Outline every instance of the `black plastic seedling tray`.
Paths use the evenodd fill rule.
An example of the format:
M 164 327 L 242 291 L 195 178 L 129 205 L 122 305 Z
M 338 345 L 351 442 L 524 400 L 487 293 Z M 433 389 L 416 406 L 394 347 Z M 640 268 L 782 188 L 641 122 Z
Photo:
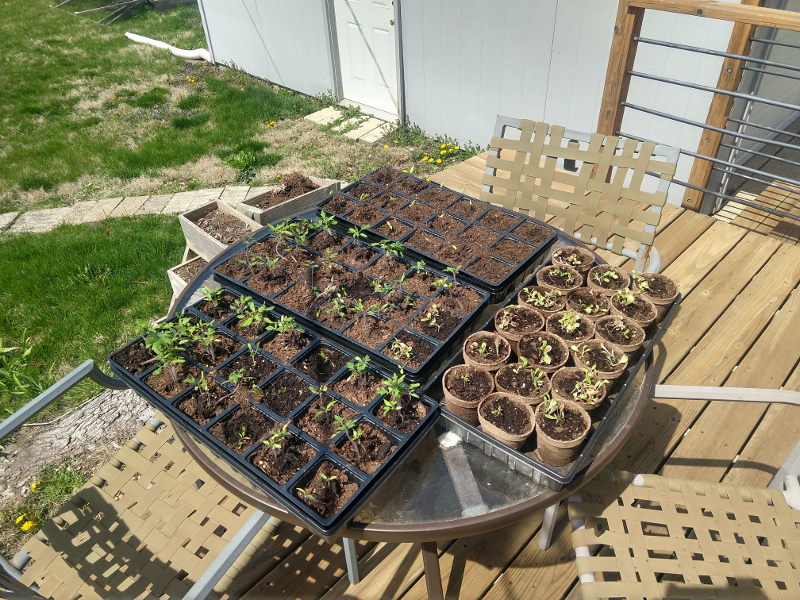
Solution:
M 424 260 L 438 270 L 460 266 L 438 255 L 446 249 L 449 241 L 459 242 L 458 237 L 473 227 L 487 229 L 492 239 L 486 243 L 490 254 L 468 260 L 462 268 L 463 279 L 491 293 L 491 302 L 497 301 L 537 267 L 543 252 L 557 237 L 557 229 L 522 214 L 506 210 L 387 167 L 382 167 L 338 192 L 352 204 L 347 211 L 331 211 L 331 196 L 317 204 L 318 213 L 324 211 L 337 217 L 339 227 L 345 230 L 350 227 L 366 227 L 367 235 L 373 240 L 389 239 L 403 243 L 406 247 L 405 255 L 416 260 Z M 530 253 L 514 264 L 493 250 L 500 241 L 507 241 L 529 247 Z M 499 269 L 509 269 L 508 273 L 496 281 L 490 281 L 470 272 L 470 267 L 482 260 L 493 261 Z M 359 225 L 349 217 L 365 203 L 377 207 L 375 222 Z M 550 231 L 549 238 L 532 243 L 519 233 L 526 223 L 531 223 Z M 457 222 L 459 229 L 445 236 L 431 227 L 438 215 L 444 215 Z M 410 221 L 403 213 L 416 203 L 425 211 L 432 215 L 417 222 Z M 386 187 L 369 179 L 376 173 L 386 170 L 399 178 Z M 434 193 L 440 189 L 453 195 L 452 200 L 430 204 L 426 203 L 426 194 Z M 428 252 L 412 246 L 416 235 L 431 241 L 435 248 Z M 411 194 L 394 189 L 411 180 L 422 190 Z M 385 224 L 388 220 L 401 226 L 391 230 L 408 229 L 400 235 L 391 235 Z M 381 206 L 387 192 L 398 200 L 391 206 Z M 490 215 L 504 219 L 506 224 L 486 224 Z M 465 206 L 472 214 L 466 215 L 458 212 L 458 206 Z M 373 192 L 362 198 L 360 191 Z
M 670 307 L 664 318 L 653 333 L 653 337 L 641 352 L 640 356 L 636 363 L 628 368 L 626 378 L 614 395 L 605 412 L 598 422 L 593 418 L 593 429 L 583 446 L 580 454 L 574 462 L 561 467 L 555 467 L 541 461 L 535 451 L 531 436 L 521 450 L 514 450 L 448 411 L 444 402 L 442 381 L 445 371 L 454 366 L 465 363 L 460 347 L 444 367 L 440 369 L 423 390 L 425 394 L 441 404 L 443 416 L 446 412 L 446 426 L 468 442 L 481 448 L 488 454 L 504 461 L 512 468 L 534 479 L 534 481 L 559 487 L 572 481 L 585 466 L 604 430 L 614 420 L 620 417 L 619 402 L 643 365 L 664 332 L 681 299 L 680 294 Z M 489 316 L 488 320 L 476 331 L 495 331 L 494 318 L 495 314 L 507 306 L 517 303 L 517 296 L 523 288 L 536 285 L 535 274 L 521 286 Z M 463 438 L 462 432 L 468 432 L 468 439 Z M 549 259 L 541 268 L 552 264 Z
M 307 272 L 293 277 L 293 281 L 285 287 L 268 295 L 262 293 L 248 285 L 251 274 L 237 280 L 215 269 L 214 278 L 223 285 L 236 290 L 241 294 L 253 297 L 276 307 L 276 312 L 293 316 L 304 328 L 335 342 L 356 354 L 369 356 L 376 365 L 391 372 L 398 373 L 402 367 L 409 382 L 423 382 L 434 372 L 451 345 L 459 341 L 488 302 L 489 293 L 459 280 L 461 286 L 474 292 L 481 300 L 470 312 L 451 311 L 462 319 L 460 323 L 446 338 L 440 340 L 429 334 L 414 327 L 414 320 L 421 314 L 445 292 L 440 288 L 427 297 L 413 292 L 408 292 L 418 306 L 383 343 L 373 349 L 347 336 L 347 332 L 360 324 L 356 317 L 348 318 L 335 329 L 319 322 L 311 316 L 317 308 L 313 307 L 302 312 L 286 304 L 281 297 L 302 281 Z M 405 336 L 431 348 L 430 354 L 418 367 L 411 367 L 386 354 L 396 336 Z M 370 268 L 385 256 L 384 252 L 377 248 L 369 248 L 375 253 L 368 262 L 359 268 L 337 261 L 335 262 L 349 273 L 363 273 L 373 281 L 377 278 L 369 274 Z M 415 273 L 414 263 L 404 258 L 396 258 L 404 266 L 403 273 L 407 280 Z M 452 277 L 426 266 L 423 270 L 437 279 L 443 278 L 452 281 Z M 341 247 L 343 252 L 352 244 L 365 244 L 337 231 L 346 241 Z M 271 234 L 265 232 L 255 239 L 255 243 L 270 238 Z M 316 257 L 321 255 L 304 245 L 303 248 Z
M 343 432 L 336 435 L 328 445 L 320 442 L 296 426 L 296 419 L 304 413 L 318 396 L 312 392 L 287 415 L 282 416 L 252 397 L 247 400 L 269 424 L 269 430 L 239 454 L 212 433 L 215 426 L 232 417 L 241 406 L 236 401 L 202 426 L 179 408 L 194 390 L 197 384 L 191 384 L 170 399 L 164 398 L 147 385 L 146 380 L 158 367 L 154 365 L 135 376 L 114 359 L 124 348 L 112 354 L 108 359 L 113 373 L 164 414 L 198 439 L 217 456 L 228 463 L 309 527 L 314 532 L 330 542 L 355 515 L 361 507 L 395 470 L 437 421 L 439 413 L 438 404 L 420 394 L 420 399 L 428 413 L 413 431 L 404 434 L 385 424 L 375 415 L 382 405 L 383 396 L 376 393 L 366 406 L 361 407 L 332 391 L 333 383 L 347 377 L 347 366 L 342 366 L 320 383 L 297 369 L 308 356 L 321 350 L 336 351 L 351 361 L 352 354 L 328 340 L 322 340 L 310 332 L 306 332 L 310 342 L 286 362 L 258 348 L 258 354 L 274 363 L 275 369 L 257 385 L 263 389 L 277 378 L 289 373 L 316 387 L 321 383 L 331 384 L 328 394 L 354 413 L 358 422 L 368 424 L 384 435 L 395 447 L 389 456 L 373 474 L 364 473 L 332 450 L 348 440 Z M 288 430 L 315 451 L 314 457 L 283 485 L 279 484 L 254 465 L 252 460 L 273 427 L 289 422 Z M 303 487 L 325 460 L 347 473 L 349 479 L 359 484 L 358 490 L 333 517 L 324 519 L 295 495 L 296 487 Z M 202 371 L 209 380 L 213 378 L 220 387 L 230 390 L 229 384 L 217 374 L 249 351 L 247 347 L 248 341 L 227 328 L 234 316 L 214 324 L 218 332 L 235 340 L 243 346 L 214 369 L 205 366 L 184 353 L 185 361 Z M 183 314 L 207 321 L 208 317 L 196 308 L 202 301 L 188 308 Z M 372 374 L 383 381 L 389 375 L 377 368 L 367 367 Z M 268 332 L 249 342 L 253 344 L 270 340 L 273 332 Z M 128 346 L 140 343 L 143 338 L 137 338 Z M 225 289 L 227 293 L 237 296 L 235 290 Z

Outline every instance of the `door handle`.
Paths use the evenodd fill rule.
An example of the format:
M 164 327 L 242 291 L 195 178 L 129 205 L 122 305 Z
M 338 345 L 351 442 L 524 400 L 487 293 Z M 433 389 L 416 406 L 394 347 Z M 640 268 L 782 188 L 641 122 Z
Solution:
M 393 18 L 391 21 L 390 19 L 390 25 L 394 26 L 395 22 Z

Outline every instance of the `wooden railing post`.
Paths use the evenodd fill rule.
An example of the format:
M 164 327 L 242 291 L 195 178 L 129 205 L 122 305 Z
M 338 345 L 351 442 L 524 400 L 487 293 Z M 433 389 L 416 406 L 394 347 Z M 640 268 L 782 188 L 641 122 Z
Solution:
M 748 55 L 751 47 L 750 37 L 754 35 L 757 26 L 752 24 L 737 22 L 733 28 L 727 50 L 730 54 Z M 721 94 L 714 94 L 705 124 L 724 129 L 734 101 L 733 97 Z M 725 58 L 716 87 L 721 90 L 735 91 L 741 82 L 743 60 Z M 723 134 L 704 128 L 696 153 L 714 158 L 716 157 Z M 712 163 L 695 157 L 688 183 L 700 187 L 706 187 L 712 171 Z M 703 193 L 686 187 L 682 206 L 697 211 L 700 207 Z M 762 5 L 764 0 L 742 0 L 741 4 L 758 6 Z

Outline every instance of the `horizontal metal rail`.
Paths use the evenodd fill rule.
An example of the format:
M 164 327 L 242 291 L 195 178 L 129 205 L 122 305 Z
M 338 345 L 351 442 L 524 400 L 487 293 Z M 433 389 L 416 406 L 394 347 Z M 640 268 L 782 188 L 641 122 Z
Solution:
M 727 58 L 735 59 L 766 66 L 778 67 L 796 71 L 800 71 L 800 66 L 742 55 L 719 51 L 698 47 L 651 39 L 639 37 L 634 37 L 634 40 L 641 43 L 700 53 Z
M 787 73 L 776 72 L 774 71 L 769 71 L 765 69 L 761 69 L 756 67 L 750 67 L 745 65 L 741 66 L 742 70 L 754 72 L 763 74 L 768 75 L 777 76 L 794 80 L 800 80 L 800 76 Z
M 792 193 L 796 193 L 800 192 L 800 189 L 795 188 L 795 189 L 782 186 L 780 184 L 741 173 L 736 172 L 727 168 L 712 166 L 712 170 L 720 172 L 750 180 Z M 741 166 L 736 166 L 732 168 L 737 170 Z M 773 175 L 769 173 L 758 172 L 762 174 Z
M 796 138 L 800 138 L 800 133 L 795 133 L 755 123 L 732 117 L 728 117 L 728 122 L 744 125 L 772 132 L 783 135 L 785 135 Z
M 716 197 L 735 202 L 777 216 L 794 220 L 800 222 L 800 216 L 794 215 L 763 205 L 744 199 L 690 184 L 690 183 L 675 179 L 673 179 L 672 183 L 691 189 L 712 195 Z
M 720 387 L 702 386 L 654 385 L 651 390 L 651 398 L 696 400 L 707 401 L 725 401 L 785 404 L 800 406 L 800 392 L 785 390 L 754 388 Z
M 721 142 L 720 147 L 730 148 L 728 149 L 738 150 L 746 154 L 751 154 L 763 157 L 783 163 L 798 167 L 800 167 L 800 162 L 794 161 L 778 156 L 765 153 L 758 151 L 746 149 L 732 144 Z
M 755 37 L 749 37 L 750 41 L 764 44 L 773 45 L 783 46 L 798 49 L 800 49 L 800 45 L 784 42 L 773 40 L 764 39 Z

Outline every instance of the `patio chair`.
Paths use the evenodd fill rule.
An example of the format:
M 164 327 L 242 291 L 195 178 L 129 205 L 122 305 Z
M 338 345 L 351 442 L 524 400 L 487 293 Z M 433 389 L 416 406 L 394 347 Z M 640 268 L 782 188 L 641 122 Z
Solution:
M 800 486 L 797 473 L 800 462 L 799 443 L 767 489 L 615 471 L 604 471 L 569 500 L 569 517 L 572 522 L 572 539 L 583 600 L 606 598 L 647 598 L 651 600 L 673 598 L 796 599 L 800 593 Z M 776 401 L 800 406 L 800 393 L 774 390 L 753 390 L 742 388 L 718 388 L 712 394 L 726 400 L 762 402 Z M 687 388 L 680 386 L 655 386 L 654 395 L 662 397 L 709 400 L 710 388 Z M 598 546 L 605 546 L 599 553 L 591 551 Z
M 635 260 L 637 272 L 658 272 L 661 260 L 653 242 L 679 155 L 677 148 L 597 133 L 588 134 L 567 130 L 561 126 L 498 115 L 487 161 L 480 199 L 527 214 L 542 221 L 556 216 L 555 225 L 583 242 Z M 558 160 L 575 161 L 577 173 L 557 168 Z M 631 241 L 638 249 L 629 248 Z

